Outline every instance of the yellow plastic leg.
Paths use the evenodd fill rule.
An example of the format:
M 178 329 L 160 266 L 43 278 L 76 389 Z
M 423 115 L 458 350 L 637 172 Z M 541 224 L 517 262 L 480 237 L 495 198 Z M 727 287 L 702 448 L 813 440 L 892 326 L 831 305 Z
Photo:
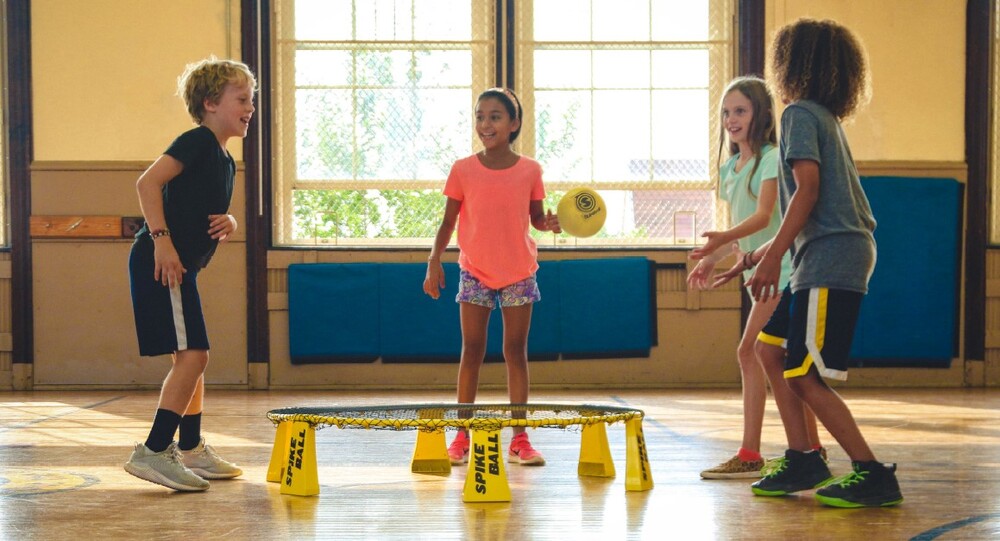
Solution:
M 296 421 L 291 423 L 288 436 L 287 459 L 282 474 L 280 493 L 302 496 L 310 496 L 319 494 L 318 476 L 315 446 L 315 428 L 307 422 Z
M 291 423 L 287 421 L 278 423 L 275 437 L 266 477 L 267 482 L 280 482 L 282 477 L 283 468 L 287 463 L 289 438 L 288 435 Z
M 636 418 L 626 422 L 626 491 L 645 491 L 653 488 L 653 481 L 641 424 L 641 418 Z
M 503 452 L 499 431 L 491 431 L 471 430 L 470 435 L 470 450 L 468 470 L 464 487 L 463 496 L 463 502 L 511 502 L 511 495 L 505 469 Z
M 416 473 L 439 475 L 449 475 L 451 471 L 451 465 L 446 446 L 444 430 L 417 430 L 417 437 L 411 464 L 411 472 Z
M 578 471 L 578 476 L 615 477 L 615 470 L 608 442 L 605 423 L 600 422 L 592 424 L 584 425 L 581 437 L 581 444 Z

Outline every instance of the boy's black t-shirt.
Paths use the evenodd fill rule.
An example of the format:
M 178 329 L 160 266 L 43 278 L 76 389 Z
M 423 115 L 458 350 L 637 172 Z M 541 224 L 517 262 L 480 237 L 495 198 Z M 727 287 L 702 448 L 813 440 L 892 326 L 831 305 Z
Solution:
M 235 163 L 229 154 L 223 149 L 212 131 L 208 127 L 198 126 L 178 136 L 164 153 L 183 163 L 183 171 L 163 187 L 163 202 L 166 221 L 171 233 L 171 238 L 183 265 L 197 269 L 207 266 L 219 242 L 208 235 L 210 214 L 227 214 L 234 187 Z M 146 233 L 148 229 L 144 227 L 136 236 Z

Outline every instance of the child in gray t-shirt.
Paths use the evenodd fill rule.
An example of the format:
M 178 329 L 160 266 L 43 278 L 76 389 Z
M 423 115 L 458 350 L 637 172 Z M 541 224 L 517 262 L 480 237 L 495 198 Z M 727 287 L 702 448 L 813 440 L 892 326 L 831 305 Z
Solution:
M 793 273 L 771 318 L 758 337 L 756 351 L 772 382 L 784 380 L 793 393 L 774 393 L 790 447 L 773 470 L 751 487 L 760 496 L 778 496 L 819 487 L 816 497 L 822 504 L 839 507 L 875 507 L 895 505 L 903 501 L 895 475 L 896 465 L 877 461 L 845 402 L 822 378 L 846 379 L 848 357 L 862 299 L 875 264 L 874 219 L 862 186 L 840 121 L 851 115 L 866 96 L 867 72 L 864 50 L 848 29 L 835 22 L 802 19 L 779 30 L 772 47 L 773 82 L 778 95 L 788 106 L 782 115 L 779 148 L 779 198 L 783 221 L 772 241 L 744 255 L 735 266 L 717 279 L 724 282 L 747 268 L 758 267 L 748 282 L 752 296 L 761 301 L 779 295 L 780 258 L 791 249 Z M 834 481 L 823 457 L 810 448 L 804 411 L 806 404 L 852 459 L 853 472 Z

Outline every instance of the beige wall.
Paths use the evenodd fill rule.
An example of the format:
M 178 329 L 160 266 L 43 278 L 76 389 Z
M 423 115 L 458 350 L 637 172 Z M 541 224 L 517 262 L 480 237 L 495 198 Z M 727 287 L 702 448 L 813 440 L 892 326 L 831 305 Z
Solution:
M 129 293 L 127 267 L 130 239 L 101 240 L 35 239 L 32 248 L 35 340 L 33 374 L 35 387 L 95 385 L 112 386 L 158 386 L 170 365 L 169 358 L 151 359 L 139 357 Z M 96 214 L 141 216 L 133 185 L 143 169 L 132 162 L 37 162 L 32 171 L 32 215 Z M 245 299 L 246 295 L 245 234 L 239 229 L 230 241 L 221 245 L 210 267 L 199 275 L 198 282 L 213 350 L 206 380 L 214 384 L 241 385 L 247 383 Z M 242 224 L 244 203 L 240 170 L 230 211 Z
M 43 161 L 153 160 L 175 136 L 193 126 L 181 99 L 175 95 L 177 80 L 186 64 L 210 56 L 240 58 L 239 21 L 239 0 L 31 0 L 35 160 Z M 229 145 L 237 160 L 242 156 L 239 141 Z
M 868 53 L 872 79 L 872 101 L 845 127 L 855 158 L 860 161 L 944 161 L 963 162 L 965 158 L 964 120 L 965 100 L 965 24 L 966 2 L 962 0 L 772 0 L 767 3 L 767 36 L 771 37 L 776 29 L 799 18 L 832 19 L 848 27 L 863 43 Z
M 58 0 L 32 0 L 32 48 L 34 147 L 31 181 L 33 215 L 141 215 L 135 191 L 135 180 L 177 135 L 194 126 L 176 92 L 177 79 L 187 63 L 210 56 L 239 58 L 239 0 L 89 0 L 85 2 Z M 29 379 L 36 388 L 88 386 L 158 386 L 170 365 L 169 358 L 147 359 L 138 356 L 126 269 L 130 240 L 33 240 L 34 360 Z M 213 349 L 207 377 L 208 383 L 241 386 L 247 384 L 245 236 L 241 229 L 228 244 L 221 247 L 211 267 L 198 277 Z M 240 170 L 230 212 L 243 223 L 243 174 Z M 242 159 L 242 140 L 230 140 L 229 150 L 238 161 Z
M 33 214 L 94 214 L 139 215 L 133 181 L 175 136 L 192 125 L 175 91 L 176 79 L 186 63 L 211 55 L 239 58 L 239 0 L 32 0 L 32 26 L 35 156 L 32 174 Z M 801 16 L 837 19 L 852 28 L 865 43 L 870 56 L 874 85 L 873 102 L 847 129 L 857 158 L 872 163 L 909 162 L 910 173 L 964 159 L 964 3 L 956 0 L 774 0 L 767 3 L 768 32 Z M 165 370 L 167 361 L 148 363 L 137 357 L 125 271 L 128 241 L 34 241 L 35 365 L 28 381 L 42 388 L 106 385 L 125 386 L 157 385 Z M 665 270 L 657 276 L 660 344 L 649 359 L 541 362 L 532 367 L 533 385 L 541 387 L 604 384 L 619 386 L 739 385 L 734 351 L 739 334 L 738 294 L 734 289 L 708 293 L 686 292 L 681 270 Z M 385 366 L 379 364 L 293 367 L 289 363 L 283 269 L 293 261 L 418 261 L 421 253 L 313 252 L 274 252 L 270 253 L 268 278 L 272 366 L 269 371 L 250 366 L 266 386 L 453 386 L 455 365 Z M 215 384 L 247 386 L 245 315 L 245 251 L 242 232 L 203 275 L 203 296 L 214 346 L 208 381 Z M 962 385 L 970 368 L 958 361 L 951 370 L 852 370 L 851 385 Z M 502 387 L 504 377 L 500 366 L 486 366 L 483 384 Z M 684 262 L 682 253 L 662 252 L 649 255 L 664 262 Z M 231 210 L 243 222 L 243 193 L 240 185 Z M 0 389 L 10 381 L 0 347 Z M 240 159 L 240 141 L 231 141 L 230 150 Z

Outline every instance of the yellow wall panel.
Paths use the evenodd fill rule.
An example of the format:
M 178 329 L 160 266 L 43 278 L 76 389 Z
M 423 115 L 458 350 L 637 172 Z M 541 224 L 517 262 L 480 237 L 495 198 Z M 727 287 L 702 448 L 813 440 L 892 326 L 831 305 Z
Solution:
M 965 61 L 965 30 L 966 2 L 959 0 L 775 0 L 768 2 L 768 40 L 779 27 L 803 17 L 834 20 L 848 27 L 863 43 L 869 55 L 873 91 L 871 103 L 844 126 L 856 160 L 933 161 L 964 161 Z
M 239 30 L 239 0 L 90 0 L 86 1 L 32 0 L 32 53 L 34 144 L 35 160 L 154 160 L 178 134 L 194 126 L 180 97 L 175 95 L 178 78 L 186 64 L 210 56 L 239 58 L 240 42 L 233 39 L 232 29 Z M 229 147 L 238 161 L 242 157 L 241 141 L 232 140 Z

